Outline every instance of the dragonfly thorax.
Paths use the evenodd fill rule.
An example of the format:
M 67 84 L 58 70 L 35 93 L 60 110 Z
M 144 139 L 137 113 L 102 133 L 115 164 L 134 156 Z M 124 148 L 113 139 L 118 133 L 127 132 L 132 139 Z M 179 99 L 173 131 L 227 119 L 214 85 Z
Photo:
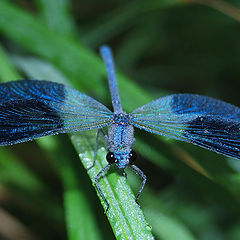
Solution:
M 114 123 L 110 126 L 108 131 L 109 143 L 109 151 L 113 153 L 114 155 L 115 162 L 114 162 L 119 168 L 123 168 L 127 167 L 130 163 L 130 159 L 132 148 L 134 144 L 135 140 L 134 135 L 134 130 L 133 126 L 129 123 L 129 117 L 128 115 L 124 113 L 119 113 L 121 114 L 115 114 L 114 119 Z
M 114 116 L 113 120 L 115 124 L 122 125 L 122 126 L 125 125 L 125 126 L 130 124 L 129 119 L 129 115 L 125 113 L 117 113 L 119 114 L 114 114 Z

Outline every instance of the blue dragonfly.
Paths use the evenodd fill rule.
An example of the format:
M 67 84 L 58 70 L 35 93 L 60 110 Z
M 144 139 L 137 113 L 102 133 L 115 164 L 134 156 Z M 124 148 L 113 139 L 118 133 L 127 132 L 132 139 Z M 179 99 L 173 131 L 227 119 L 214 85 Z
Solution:
M 101 46 L 100 51 L 106 65 L 113 108 L 113 112 L 99 102 L 88 96 L 68 86 L 54 82 L 49 81 L 27 80 L 16 81 L 0 84 L 0 146 L 9 145 L 29 141 L 44 136 L 56 134 L 95 129 L 98 129 L 94 158 L 94 164 L 96 159 L 98 138 L 100 134 L 103 134 L 108 144 L 109 153 L 105 156 L 108 163 L 95 177 L 95 184 L 101 196 L 109 209 L 109 204 L 102 191 L 99 184 L 99 180 L 113 164 L 124 171 L 128 167 L 132 168 L 142 179 L 142 184 L 136 198 L 137 203 L 146 182 L 146 175 L 134 163 L 137 154 L 132 150 L 135 142 L 134 133 L 134 127 L 156 134 L 195 144 L 224 155 L 235 158 L 240 159 L 240 108 L 225 102 L 209 97 L 192 94 L 175 94 L 160 98 L 138 108 L 129 114 L 125 113 L 122 108 L 116 80 L 113 57 L 109 46 Z M 103 127 L 108 127 L 108 135 L 103 131 Z

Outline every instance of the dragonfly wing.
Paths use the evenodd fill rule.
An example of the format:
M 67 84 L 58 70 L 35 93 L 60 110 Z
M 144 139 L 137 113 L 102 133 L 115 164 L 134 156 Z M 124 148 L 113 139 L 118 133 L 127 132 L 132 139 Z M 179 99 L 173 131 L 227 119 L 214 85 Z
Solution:
M 191 94 L 176 94 L 160 98 L 133 111 L 130 115 L 130 121 L 132 125 L 150 132 L 184 141 L 189 142 L 222 154 L 240 159 L 240 108 L 222 101 L 213 98 Z
M 8 145 L 31 140 L 43 136 L 61 133 L 101 128 L 112 123 L 113 113 L 103 105 L 92 98 L 68 86 L 61 84 L 47 81 L 27 80 L 18 81 L 0 84 L 0 145 Z

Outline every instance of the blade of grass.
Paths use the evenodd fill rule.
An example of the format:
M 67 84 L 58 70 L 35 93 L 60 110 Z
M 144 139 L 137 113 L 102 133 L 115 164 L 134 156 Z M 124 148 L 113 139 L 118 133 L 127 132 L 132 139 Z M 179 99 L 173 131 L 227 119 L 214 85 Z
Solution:
M 126 179 L 124 176 L 120 176 L 116 171 L 112 172 L 109 171 L 100 181 L 100 186 L 110 206 L 108 212 L 106 213 L 110 223 L 113 229 L 116 239 L 153 239 L 151 232 L 151 226 L 147 223 L 141 210 L 135 201 L 135 197 L 126 181 Z M 96 134 L 92 135 L 92 131 L 80 132 L 82 133 L 73 134 L 71 138 L 76 149 L 85 168 L 87 169 L 92 166 L 93 162 L 93 156 L 94 148 L 96 140 Z M 103 167 L 107 165 L 105 157 L 107 153 L 105 149 L 101 148 L 98 152 L 98 156 L 97 160 L 96 165 L 89 170 L 88 173 L 93 183 L 95 178 L 98 173 Z M 104 201 L 100 198 L 102 204 L 106 211 L 106 205 Z M 98 196 L 99 194 L 97 190 Z
M 147 185 L 144 190 L 144 196 L 141 200 L 143 208 L 144 213 L 148 218 L 152 227 L 152 230 L 157 239 L 162 239 L 173 240 L 177 239 L 190 240 L 196 240 L 193 234 L 189 229 L 189 225 L 183 222 L 183 220 L 176 214 L 172 208 L 172 203 L 173 201 L 177 203 L 181 204 L 182 198 L 181 191 L 174 185 L 175 188 L 173 192 L 171 185 L 161 191 L 161 194 L 156 194 L 156 192 L 152 190 L 151 186 Z M 128 180 L 133 188 L 137 190 L 140 184 L 140 179 L 132 172 L 128 172 Z M 162 196 L 167 191 L 172 192 L 169 198 Z
M 101 235 L 101 230 L 98 225 L 97 221 L 96 216 L 88 198 L 89 194 L 86 193 L 86 188 L 83 186 L 87 185 L 86 180 L 83 173 L 78 171 L 84 170 L 76 166 L 75 166 L 77 162 L 75 157 L 72 152 L 69 152 L 66 142 L 62 141 L 60 137 L 52 136 L 51 137 L 39 139 L 38 142 L 41 147 L 51 156 L 52 160 L 56 166 L 63 182 L 64 190 L 64 201 L 65 213 L 68 236 L 69 240 L 89 239 L 90 240 L 100 240 L 104 238 Z M 63 144 L 65 147 L 63 148 Z
M 60 33 L 68 35 L 73 35 L 75 30 L 75 26 L 70 10 L 70 6 L 71 2 L 68 0 L 38 0 L 34 2 L 36 2 L 40 11 L 41 16 L 42 18 L 47 24 L 49 28 Z
M 0 17 L 0 30 L 10 37 L 12 39 L 20 44 L 23 44 L 24 47 L 32 52 L 49 60 L 62 71 L 67 78 L 71 80 L 72 83 L 80 89 L 90 90 L 96 88 L 101 95 L 105 92 L 100 80 L 105 73 L 102 62 L 92 53 L 81 45 L 78 40 L 50 30 L 45 24 L 25 11 L 6 1 L 0 1 L 0 8 L 1 12 Z M 89 71 L 90 66 L 94 66 L 94 71 Z M 13 20 L 12 17 L 16 18 L 17 21 Z M 96 75 L 95 71 L 101 73 Z M 86 84 L 86 79 L 88 79 L 88 84 Z
M 31 57 L 24 57 L 15 55 L 11 55 L 10 58 L 17 68 L 18 68 L 26 72 L 31 79 L 43 80 L 56 81 L 56 78 L 59 83 L 67 84 L 67 80 L 65 76 L 58 71 L 52 64 L 45 61 Z M 18 78 L 20 77 L 16 78 L 14 79 L 20 79 Z
M 8 190 L 15 202 L 19 204 L 19 208 L 24 211 L 28 211 L 32 214 L 34 213 L 39 216 L 40 221 L 44 219 L 44 221 L 54 222 L 57 226 L 61 225 L 62 213 L 62 209 L 60 205 L 58 200 L 52 193 L 49 187 L 44 183 L 41 180 L 37 175 L 21 162 L 19 158 L 5 148 L 1 147 L 0 150 L 0 183 L 8 188 Z M 44 205 L 45 213 L 43 214 L 40 208 L 39 210 L 39 205 Z M 11 206 L 11 200 L 10 203 Z
M 178 221 L 172 217 L 170 217 L 162 213 L 157 212 L 155 209 L 150 208 L 146 208 L 145 212 L 147 217 L 150 219 L 152 224 L 154 228 L 154 232 L 163 239 L 170 240 L 196 240 L 187 228 Z
M 1 183 L 5 182 L 6 183 L 12 183 L 16 184 L 20 187 L 26 189 L 31 192 L 42 192 L 42 193 L 46 191 L 46 189 L 43 183 L 25 166 L 18 160 L 16 156 L 15 156 L 5 148 L 1 147 L 0 150 L 0 179 Z
M 1 45 L 0 46 L 0 63 L 1 61 L 0 68 L 0 80 L 2 81 L 6 81 L 8 79 L 18 79 L 20 76 L 11 63 L 7 55 Z

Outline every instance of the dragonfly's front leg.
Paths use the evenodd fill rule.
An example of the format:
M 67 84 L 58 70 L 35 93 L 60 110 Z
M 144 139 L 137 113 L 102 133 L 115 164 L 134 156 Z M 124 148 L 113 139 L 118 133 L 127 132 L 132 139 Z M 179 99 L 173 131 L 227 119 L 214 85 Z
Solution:
M 144 188 L 147 178 L 146 176 L 141 169 L 140 169 L 135 165 L 131 165 L 131 167 L 137 175 L 139 175 L 142 179 L 142 184 L 140 189 L 137 195 L 136 200 L 136 202 L 139 206 L 138 200 Z
M 102 198 L 105 202 L 107 206 L 106 208 L 106 212 L 107 212 L 109 208 L 109 204 L 105 196 L 104 197 L 104 193 L 103 193 L 99 184 L 99 180 L 110 167 L 110 164 L 109 164 L 105 166 L 97 175 L 94 180 L 95 185 Z
M 108 137 L 106 133 L 105 133 L 103 129 L 98 129 L 96 137 L 96 142 L 94 152 L 94 160 L 92 166 L 91 166 L 86 170 L 89 170 L 95 166 L 96 162 L 98 148 L 99 142 L 99 138 L 101 133 L 102 133 L 104 137 L 107 144 L 108 144 L 109 140 L 108 142 Z

